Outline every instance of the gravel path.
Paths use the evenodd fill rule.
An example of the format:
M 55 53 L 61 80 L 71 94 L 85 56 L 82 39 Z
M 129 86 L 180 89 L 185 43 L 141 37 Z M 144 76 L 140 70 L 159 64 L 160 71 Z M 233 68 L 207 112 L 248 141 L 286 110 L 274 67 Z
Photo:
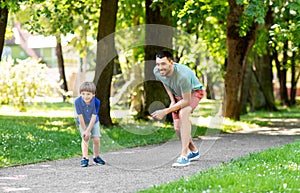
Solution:
M 255 131 L 231 134 L 217 134 L 214 136 L 207 136 L 199 138 L 195 141 L 201 152 L 201 158 L 197 161 L 192 162 L 190 166 L 182 168 L 172 168 L 171 165 L 177 158 L 180 147 L 180 141 L 173 141 L 158 145 L 126 149 L 102 154 L 102 158 L 108 163 L 103 166 L 99 166 L 91 165 L 86 168 L 80 168 L 80 157 L 64 160 L 54 161 L 22 166 L 5 168 L 0 169 L 0 192 L 8 192 L 35 193 L 46 192 L 57 193 L 61 192 L 66 193 L 70 192 L 87 193 L 103 192 L 107 193 L 134 192 L 164 183 L 176 180 L 182 177 L 186 177 L 224 162 L 228 162 L 232 159 L 247 155 L 250 153 L 261 151 L 273 147 L 290 143 L 300 138 L 298 126 L 293 125 L 293 132 L 288 132 L 284 126 L 276 129 L 272 128 L 268 133 L 266 128 Z M 277 132 L 273 135 L 275 131 L 283 130 L 281 132 Z

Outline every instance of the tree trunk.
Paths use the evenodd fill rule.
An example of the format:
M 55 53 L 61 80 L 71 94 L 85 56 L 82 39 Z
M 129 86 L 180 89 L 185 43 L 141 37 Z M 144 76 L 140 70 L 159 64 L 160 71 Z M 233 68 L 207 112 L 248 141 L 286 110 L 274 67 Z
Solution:
M 291 86 L 290 97 L 290 101 L 291 105 L 295 105 L 296 103 L 297 86 L 297 82 L 298 82 L 300 75 L 300 71 L 298 75 L 296 75 L 296 62 L 295 64 L 296 57 L 296 53 L 294 50 L 292 56 L 291 61 Z
M 257 81 L 259 85 L 259 87 L 258 87 L 260 91 L 264 95 L 260 96 L 263 97 L 265 101 L 263 105 L 262 102 L 260 105 L 256 104 L 255 105 L 254 104 L 255 108 L 254 110 L 263 109 L 271 111 L 276 111 L 277 109 L 275 103 L 273 84 L 272 59 L 271 61 L 270 50 L 268 46 L 267 51 L 265 55 L 257 57 L 257 62 L 254 63 L 256 71 L 252 68 L 254 77 Z
M 1 60 L 2 54 L 4 46 L 5 39 L 5 35 L 7 23 L 8 17 L 8 10 L 7 6 L 1 7 L 0 5 L 0 62 Z
M 97 49 L 96 69 L 94 81 L 97 87 L 96 92 L 96 96 L 101 102 L 100 110 L 99 111 L 100 123 L 106 126 L 111 126 L 113 125 L 110 114 L 110 101 L 109 103 L 111 88 L 111 82 L 113 74 L 114 66 L 116 62 L 117 58 L 117 53 L 115 48 L 115 44 L 114 35 L 116 23 L 116 17 L 118 6 L 118 0 L 102 0 L 101 2 L 100 19 L 99 17 L 98 29 L 97 42 L 98 40 Z
M 56 36 L 57 42 L 56 47 L 56 51 L 58 66 L 60 77 L 60 82 L 61 80 L 63 81 L 61 87 L 64 91 L 65 92 L 69 91 L 68 90 L 67 82 L 65 74 L 64 60 L 63 57 L 62 49 L 60 36 Z M 63 93 L 63 101 L 65 101 L 67 96 L 65 95 L 67 94 Z
M 260 108 L 271 111 L 276 111 L 277 109 L 275 103 L 274 91 L 273 84 L 273 77 L 272 64 L 271 53 L 271 49 L 269 45 L 267 45 L 265 54 L 261 56 L 257 56 L 257 62 L 254 62 L 256 71 L 254 71 L 253 75 L 254 75 L 258 82 L 265 101 L 265 105 Z M 274 22 L 274 16 L 273 18 L 274 13 L 272 8 L 270 5 L 269 8 L 265 17 L 265 23 L 264 27 L 267 31 L 270 30 L 270 29 Z
M 251 79 L 252 75 L 251 66 L 249 65 L 247 65 L 244 78 L 244 83 L 243 92 L 242 105 L 240 110 L 240 114 L 243 115 L 243 114 L 247 114 L 247 102 L 250 102 L 250 111 L 253 111 L 253 101 L 252 92 L 250 92 Z
M 168 96 L 161 82 L 155 81 L 155 77 L 153 73 L 153 70 L 156 64 L 155 62 L 156 58 L 155 57 L 157 52 L 161 51 L 162 49 L 172 51 L 172 40 L 174 32 L 172 27 L 168 27 L 172 25 L 169 18 L 161 16 L 161 12 L 159 7 L 156 7 L 154 11 L 151 5 L 153 0 L 146 0 L 146 25 L 145 44 L 144 48 L 145 52 L 145 63 L 144 72 L 145 78 L 144 85 L 144 95 L 145 103 L 142 109 L 138 114 L 138 118 L 146 118 L 147 115 L 149 115 L 149 108 L 152 103 L 158 101 L 164 104 L 164 106 L 168 106 L 170 101 Z
M 266 97 L 264 94 L 263 90 L 265 89 L 262 84 L 263 82 L 261 79 L 262 73 L 265 72 L 261 70 L 262 63 L 261 58 L 256 55 L 258 54 L 254 54 L 254 60 L 253 64 L 250 69 L 251 71 L 251 78 L 250 89 L 252 107 L 251 110 L 252 111 L 263 109 L 266 105 Z M 267 77 L 268 77 L 267 73 L 266 76 Z
M 280 104 L 283 106 L 289 106 L 289 102 L 287 90 L 286 81 L 287 75 L 287 71 L 286 67 L 287 61 L 287 41 L 286 41 L 284 46 L 283 57 L 282 63 L 280 63 L 278 51 L 275 48 L 273 51 L 273 58 L 275 61 L 277 72 L 278 77 L 279 81 L 280 89 Z
M 227 37 L 228 60 L 226 69 L 225 80 L 225 95 L 223 103 L 223 111 L 222 113 L 224 117 L 232 118 L 239 120 L 240 116 L 240 109 L 242 104 L 243 92 L 243 86 L 244 76 L 247 64 L 247 58 L 250 51 L 255 41 L 257 29 L 257 24 L 253 23 L 245 37 L 240 37 L 239 33 L 240 27 L 240 20 L 242 17 L 244 11 L 242 5 L 237 5 L 236 0 L 228 0 L 230 8 L 229 12 L 227 16 L 227 29 L 226 33 Z

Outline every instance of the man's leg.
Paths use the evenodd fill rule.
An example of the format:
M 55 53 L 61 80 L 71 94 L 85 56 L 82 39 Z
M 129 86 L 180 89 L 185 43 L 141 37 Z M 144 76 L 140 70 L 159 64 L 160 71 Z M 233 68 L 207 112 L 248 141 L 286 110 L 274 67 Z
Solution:
M 175 115 L 173 115 L 173 121 L 174 129 L 179 139 L 181 140 L 181 135 L 180 128 L 182 127 L 181 124 L 178 113 L 177 112 L 177 116 Z M 195 151 L 197 151 L 197 148 L 196 148 L 194 143 L 191 137 L 190 139 L 189 146 L 188 146 L 190 150 L 194 152 Z
M 181 139 L 181 131 L 180 133 L 181 124 L 179 118 L 177 119 L 173 119 L 173 121 L 174 129 L 179 139 Z
M 188 106 L 181 109 L 179 115 L 180 116 L 181 128 L 180 130 L 181 134 L 182 150 L 181 155 L 186 157 L 188 153 L 188 151 L 190 144 L 190 142 L 193 149 L 194 148 L 195 148 L 193 143 L 191 143 L 192 141 L 191 134 L 191 123 L 189 119 L 190 113 L 191 115 L 192 107 Z

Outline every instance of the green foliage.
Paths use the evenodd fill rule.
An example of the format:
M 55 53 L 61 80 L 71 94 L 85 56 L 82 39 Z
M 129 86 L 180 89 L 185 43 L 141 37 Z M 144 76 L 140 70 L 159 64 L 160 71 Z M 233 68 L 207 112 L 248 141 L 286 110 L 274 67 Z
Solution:
M 28 100 L 34 99 L 37 96 L 42 96 L 49 95 L 49 96 L 53 94 L 54 89 L 58 88 L 58 83 L 52 80 L 52 82 L 49 78 L 46 71 L 46 65 L 40 63 L 36 60 L 28 58 L 24 60 L 17 60 L 17 64 L 14 64 L 14 61 L 10 59 L 6 61 L 2 60 L 0 63 L 0 68 L 2 69 L 0 72 L 0 91 L 1 89 L 0 98 L 0 104 L 4 104 L 11 103 L 21 111 L 26 111 L 25 103 L 27 99 Z
M 300 140 L 293 143 L 283 146 L 270 149 L 266 151 L 254 154 L 250 154 L 249 156 L 234 160 L 229 163 L 224 163 L 217 167 L 204 171 L 200 172 L 197 174 L 187 178 L 181 178 L 180 180 L 139 192 L 217 192 L 294 192 L 299 192 L 300 190 L 299 180 L 300 160 Z
M 270 42 L 272 47 L 273 47 L 277 50 L 283 50 L 283 47 L 281 42 L 290 41 L 291 46 L 290 46 L 292 50 L 294 50 L 298 48 L 300 44 L 300 38 L 299 34 L 300 30 L 300 25 L 299 21 L 300 17 L 300 2 L 298 1 L 288 1 L 285 3 L 279 3 L 275 4 L 274 9 L 275 16 L 274 17 L 274 24 L 271 28 L 270 33 L 271 39 L 272 41 Z

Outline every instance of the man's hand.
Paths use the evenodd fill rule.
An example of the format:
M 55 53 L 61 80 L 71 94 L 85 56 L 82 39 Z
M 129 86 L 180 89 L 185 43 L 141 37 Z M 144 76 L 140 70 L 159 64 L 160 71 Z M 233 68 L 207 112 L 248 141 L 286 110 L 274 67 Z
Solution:
M 166 109 L 161 109 L 163 110 L 158 110 L 152 113 L 151 116 L 156 119 L 161 120 L 165 117 L 166 113 Z

